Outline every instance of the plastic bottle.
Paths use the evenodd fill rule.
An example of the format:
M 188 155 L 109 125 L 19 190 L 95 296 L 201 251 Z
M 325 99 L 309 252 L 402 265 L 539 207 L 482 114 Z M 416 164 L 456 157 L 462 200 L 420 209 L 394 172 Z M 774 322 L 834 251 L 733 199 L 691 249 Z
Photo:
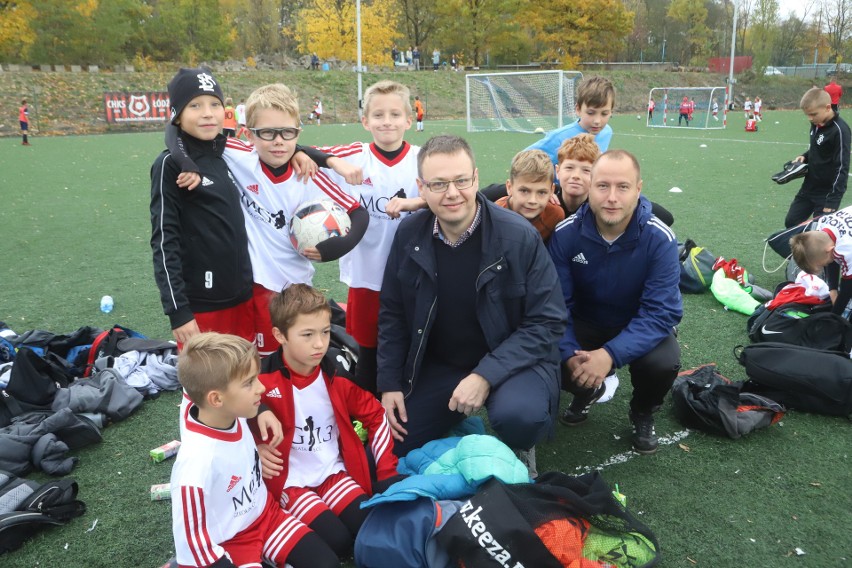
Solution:
M 106 295 L 101 298 L 100 304 L 100 308 L 103 313 L 110 313 L 113 309 L 114 305 L 114 301 L 112 297 L 108 295 Z

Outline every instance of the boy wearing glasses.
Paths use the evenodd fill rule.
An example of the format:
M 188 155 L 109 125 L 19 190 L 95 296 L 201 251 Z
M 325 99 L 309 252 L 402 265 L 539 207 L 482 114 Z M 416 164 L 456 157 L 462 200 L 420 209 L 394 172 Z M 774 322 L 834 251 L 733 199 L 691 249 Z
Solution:
M 293 156 L 302 148 L 296 146 L 300 131 L 298 102 L 294 93 L 283 84 L 271 84 L 256 89 L 245 102 L 249 144 L 229 138 L 224 150 L 224 158 L 232 173 L 239 191 L 239 198 L 245 217 L 245 228 L 248 235 L 248 248 L 254 280 L 252 321 L 255 327 L 255 341 L 262 356 L 271 353 L 277 344 L 273 336 L 268 306 L 271 296 L 294 283 L 310 284 L 315 270 L 311 261 L 327 261 L 339 258 L 351 250 L 363 236 L 369 221 L 367 211 L 330 179 L 327 173 L 319 171 L 305 181 L 298 179 Z M 348 212 L 352 223 L 348 236 L 329 239 L 301 254 L 292 246 L 287 225 L 301 204 L 317 199 L 331 199 Z M 344 176 L 354 169 L 341 160 L 331 157 L 327 160 L 338 167 Z M 193 171 L 194 164 L 186 164 L 184 171 Z M 327 156 L 313 151 L 311 155 Z M 299 171 L 305 171 L 304 162 Z
M 563 333 L 567 316 L 555 269 L 537 231 L 527 220 L 490 202 L 478 193 L 478 174 L 468 142 L 456 136 L 436 136 L 424 143 L 418 156 L 418 186 L 429 209 L 412 214 L 401 222 L 392 244 L 381 289 L 378 343 L 378 387 L 396 441 L 394 452 L 401 456 L 429 441 L 444 436 L 451 427 L 485 406 L 493 430 L 511 448 L 524 452 L 551 433 L 559 399 L 559 356 L 557 344 Z M 534 477 L 534 460 L 526 463 Z

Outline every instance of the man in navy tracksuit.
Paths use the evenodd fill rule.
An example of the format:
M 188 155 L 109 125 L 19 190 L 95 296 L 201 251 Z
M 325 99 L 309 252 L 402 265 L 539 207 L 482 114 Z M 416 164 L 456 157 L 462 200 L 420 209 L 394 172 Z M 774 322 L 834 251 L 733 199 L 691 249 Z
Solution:
M 534 474 L 533 454 L 526 452 L 551 432 L 558 408 L 560 355 L 557 345 L 565 327 L 566 314 L 555 269 L 537 231 L 521 216 L 490 203 L 478 193 L 477 173 L 471 148 L 463 139 L 453 136 L 435 136 L 422 146 L 418 156 L 418 187 L 429 208 L 402 220 L 390 250 L 381 291 L 378 340 L 378 386 L 396 440 L 393 451 L 401 456 L 431 440 L 441 437 L 455 424 L 486 406 L 490 423 L 497 435 L 520 455 Z
M 571 405 L 559 418 L 564 425 L 577 425 L 586 421 L 590 407 L 604 392 L 603 380 L 613 369 L 629 365 L 633 391 L 629 415 L 633 426 L 632 447 L 641 453 L 654 453 L 658 446 L 652 413 L 660 407 L 680 368 L 680 350 L 673 330 L 682 317 L 682 300 L 678 286 L 680 273 L 676 238 L 670 229 L 652 214 L 650 202 L 640 194 L 642 184 L 638 162 L 632 154 L 617 149 L 603 154 L 593 166 L 591 189 L 588 200 L 576 213 L 558 225 L 549 244 L 549 250 L 557 269 L 569 315 L 568 324 L 560 345 L 563 368 L 563 388 L 575 395 Z

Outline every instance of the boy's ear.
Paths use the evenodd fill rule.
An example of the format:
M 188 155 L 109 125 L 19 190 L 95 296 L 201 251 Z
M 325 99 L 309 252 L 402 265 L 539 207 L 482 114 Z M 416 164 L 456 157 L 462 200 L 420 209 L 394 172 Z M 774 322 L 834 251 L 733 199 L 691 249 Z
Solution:
M 287 340 L 286 335 L 281 332 L 279 328 L 275 327 L 272 327 L 272 333 L 274 338 L 282 345 L 286 344 Z
M 215 389 L 208 392 L 205 398 L 205 401 L 208 408 L 220 408 L 223 403 L 223 398 L 222 394 L 219 390 L 215 390 Z
M 507 179 L 506 184 L 507 194 L 510 195 L 511 195 L 512 191 L 512 183 L 511 179 Z

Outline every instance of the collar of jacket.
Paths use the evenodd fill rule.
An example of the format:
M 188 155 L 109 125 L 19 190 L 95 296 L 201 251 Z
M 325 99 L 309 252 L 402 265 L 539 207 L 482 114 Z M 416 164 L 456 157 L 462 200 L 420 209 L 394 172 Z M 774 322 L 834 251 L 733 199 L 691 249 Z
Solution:
M 265 358 L 261 360 L 261 374 L 267 374 L 275 372 L 280 372 L 285 378 L 290 379 L 290 371 L 284 362 L 282 346 L 276 351 Z M 320 366 L 321 371 L 328 381 L 332 381 L 337 374 L 335 361 L 326 354 L 321 361 Z
M 494 270 L 503 270 L 505 262 L 505 257 L 502 240 L 495 229 L 491 209 L 499 207 L 488 201 L 482 194 L 477 193 L 476 198 L 477 202 L 482 208 L 481 213 L 482 217 L 478 230 L 482 232 L 482 242 L 480 266 L 480 274 L 477 280 L 477 290 L 494 276 Z M 441 243 L 434 236 L 432 230 L 435 214 L 424 215 L 425 225 L 418 228 L 413 236 L 410 248 L 411 258 L 431 279 L 435 280 L 437 272 L 434 250 L 436 243 Z
M 213 154 L 219 156 L 223 155 L 227 139 L 224 135 L 220 133 L 213 140 L 209 141 L 201 140 L 190 135 L 181 129 L 179 134 L 185 145 L 188 153 L 191 157 L 206 154 Z
M 647 198 L 640 194 L 638 204 L 625 231 L 611 246 L 620 248 L 633 247 L 638 240 L 641 232 L 652 215 L 650 202 Z M 583 237 L 588 238 L 609 246 L 600 234 L 597 227 L 595 218 L 589 207 L 588 202 L 585 202 L 575 214 L 581 222 L 581 233 Z

